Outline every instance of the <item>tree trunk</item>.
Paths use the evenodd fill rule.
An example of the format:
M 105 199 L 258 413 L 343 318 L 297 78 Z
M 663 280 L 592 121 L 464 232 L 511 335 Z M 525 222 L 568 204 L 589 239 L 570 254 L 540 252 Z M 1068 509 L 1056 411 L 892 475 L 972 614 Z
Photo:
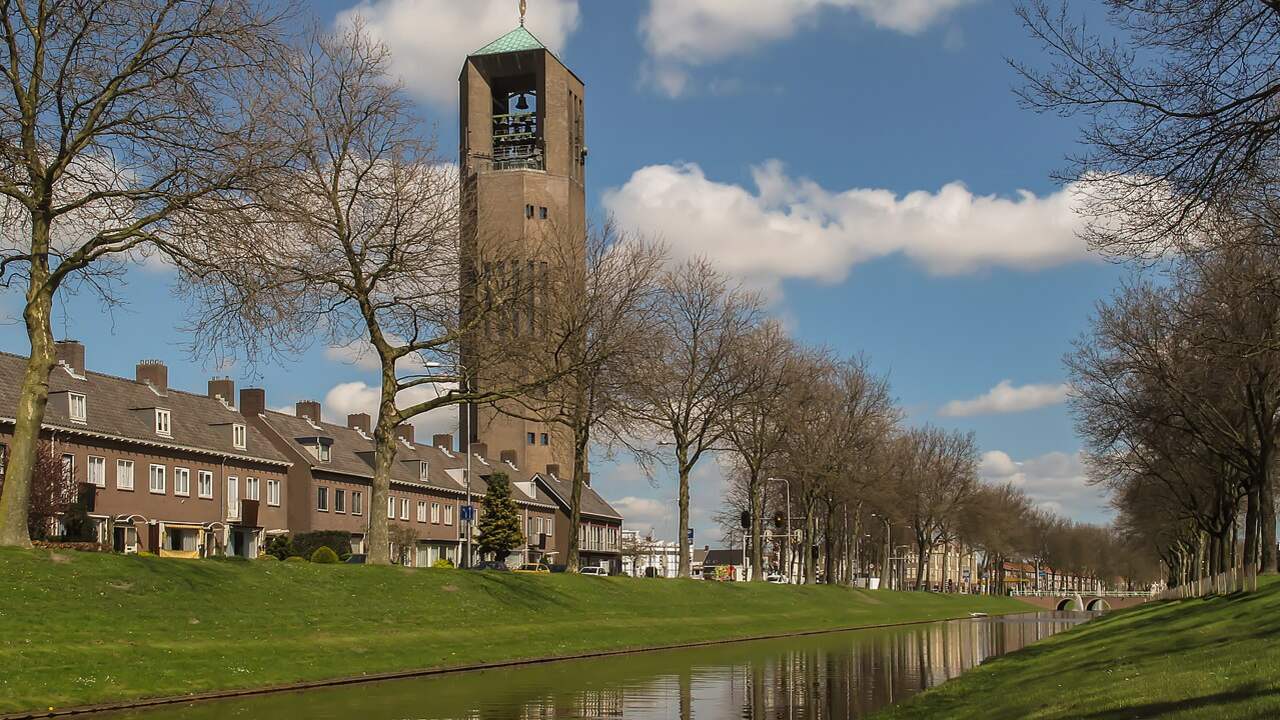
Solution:
M 43 263 L 32 260 L 30 285 L 23 314 L 31 349 L 22 378 L 15 416 L 15 426 L 5 470 L 5 480 L 0 497 L 0 546 L 31 547 L 28 525 L 28 517 L 32 477 L 36 464 L 40 433 L 49 394 L 49 376 L 56 362 L 56 351 L 51 326 L 51 312 L 54 288 L 49 286 L 47 260 Z M 46 223 L 42 226 L 47 247 L 48 227 Z
M 949 550 L 949 542 L 944 541 L 942 554 L 941 565 L 940 590 L 943 592 L 947 592 Z
M 678 540 L 680 551 L 678 573 L 680 578 L 689 578 L 691 574 L 691 544 L 688 536 L 689 524 L 690 483 L 686 449 L 680 445 L 677 449 L 677 457 L 679 481 L 678 499 L 679 511 L 679 536 Z
M 835 583 L 835 551 L 836 545 L 835 541 L 836 529 L 834 504 L 827 501 L 827 510 L 824 521 L 824 574 L 824 582 L 829 585 Z
M 1261 563 L 1262 572 L 1268 574 L 1274 573 L 1280 570 L 1277 566 L 1277 547 L 1276 512 L 1274 491 L 1270 467 L 1266 466 L 1262 472 L 1262 480 L 1259 495 L 1260 513 L 1259 511 L 1261 554 Z
M 580 551 L 581 498 L 587 470 L 586 453 L 589 442 L 589 426 L 585 423 L 577 423 L 573 429 L 574 435 L 573 483 L 571 493 L 569 526 L 567 539 L 568 547 L 566 559 L 566 568 L 568 572 L 577 572 L 580 568 Z
M 806 584 L 816 584 L 816 561 L 813 550 L 816 545 L 816 530 L 814 514 L 814 501 L 807 501 L 805 510 L 804 523 L 804 543 L 801 560 Z
M 928 563 L 928 556 L 930 548 L 927 547 L 923 538 L 917 536 L 917 559 L 916 590 L 928 590 L 923 584 L 925 579 L 926 567 Z
M 751 580 L 755 582 L 765 582 L 763 528 L 763 515 L 764 509 L 761 474 L 758 468 L 751 469 L 749 477 L 750 547 L 750 554 Z
M 366 560 L 369 564 L 386 565 L 391 563 L 387 506 L 391 476 L 397 452 L 395 392 L 395 378 L 392 370 L 389 387 L 384 372 L 384 384 L 379 406 L 379 416 L 374 431 L 374 474 L 370 489 L 369 514 L 369 533 Z
M 1259 533 L 1259 498 L 1260 494 L 1257 488 L 1251 488 L 1246 497 L 1245 537 L 1242 566 L 1254 572 L 1257 570 L 1256 559 L 1258 549 Z

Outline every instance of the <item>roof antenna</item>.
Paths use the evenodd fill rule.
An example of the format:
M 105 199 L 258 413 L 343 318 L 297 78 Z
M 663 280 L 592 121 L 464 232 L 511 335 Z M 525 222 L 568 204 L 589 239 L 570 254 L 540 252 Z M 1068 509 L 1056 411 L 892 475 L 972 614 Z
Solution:
M 519 6 L 520 12 L 520 24 L 522 28 L 525 24 L 525 18 L 527 11 L 527 0 L 520 0 Z

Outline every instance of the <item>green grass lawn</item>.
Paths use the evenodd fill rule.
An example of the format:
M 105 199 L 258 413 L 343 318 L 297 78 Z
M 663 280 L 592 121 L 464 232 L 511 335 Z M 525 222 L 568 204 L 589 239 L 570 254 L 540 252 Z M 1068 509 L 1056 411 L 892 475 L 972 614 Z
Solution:
M 899 593 L 835 588 L 500 573 L 276 562 L 192 561 L 99 554 L 0 549 L 0 713 L 235 688 L 256 687 L 401 670 L 465 665 L 497 661 L 954 617 L 973 611 L 1013 612 L 1030 610 L 1028 605 L 1008 598 Z
M 1151 604 L 1111 614 L 984 665 L 877 717 L 890 718 L 1085 718 L 1093 720 L 1129 718 L 1280 718 L 1280 578 L 1263 578 L 1258 593 L 1222 598 Z

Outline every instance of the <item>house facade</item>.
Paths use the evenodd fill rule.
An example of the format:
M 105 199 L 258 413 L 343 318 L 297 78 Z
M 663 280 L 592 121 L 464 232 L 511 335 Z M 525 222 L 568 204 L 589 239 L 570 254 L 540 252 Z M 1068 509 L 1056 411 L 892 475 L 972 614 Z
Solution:
M 75 484 L 85 499 L 98 542 L 121 552 L 145 551 L 168 557 L 200 557 L 223 554 L 255 558 L 268 536 L 287 531 L 287 460 L 220 395 L 226 381 L 212 380 L 205 396 L 169 388 L 167 367 L 156 361 L 139 362 L 133 380 L 85 370 L 85 346 L 68 340 L 57 344 L 58 364 L 52 372 L 42 438 L 60 461 L 64 478 Z M 12 437 L 20 380 L 27 358 L 0 353 L 0 407 L 11 409 L 0 420 L 0 452 L 6 458 Z

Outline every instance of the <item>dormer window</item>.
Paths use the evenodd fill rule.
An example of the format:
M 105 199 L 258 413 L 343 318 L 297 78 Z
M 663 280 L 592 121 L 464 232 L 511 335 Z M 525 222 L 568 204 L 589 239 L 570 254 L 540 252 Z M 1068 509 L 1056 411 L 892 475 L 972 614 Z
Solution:
M 429 475 L 429 466 L 428 462 L 424 461 L 420 462 L 419 471 L 419 477 L 420 481 L 427 482 Z
M 71 420 L 79 422 L 87 422 L 87 402 L 85 394 L 75 393 L 68 393 L 68 399 L 69 405 L 68 412 Z
M 155 411 L 155 430 L 157 434 L 166 437 L 171 437 L 171 415 L 170 410 L 158 408 Z
M 330 445 L 321 442 L 316 444 L 314 452 L 318 460 L 322 462 L 330 462 L 331 456 Z
M 245 425 L 241 424 L 232 424 L 233 438 L 233 446 L 237 449 L 244 450 L 247 446 L 247 429 Z

